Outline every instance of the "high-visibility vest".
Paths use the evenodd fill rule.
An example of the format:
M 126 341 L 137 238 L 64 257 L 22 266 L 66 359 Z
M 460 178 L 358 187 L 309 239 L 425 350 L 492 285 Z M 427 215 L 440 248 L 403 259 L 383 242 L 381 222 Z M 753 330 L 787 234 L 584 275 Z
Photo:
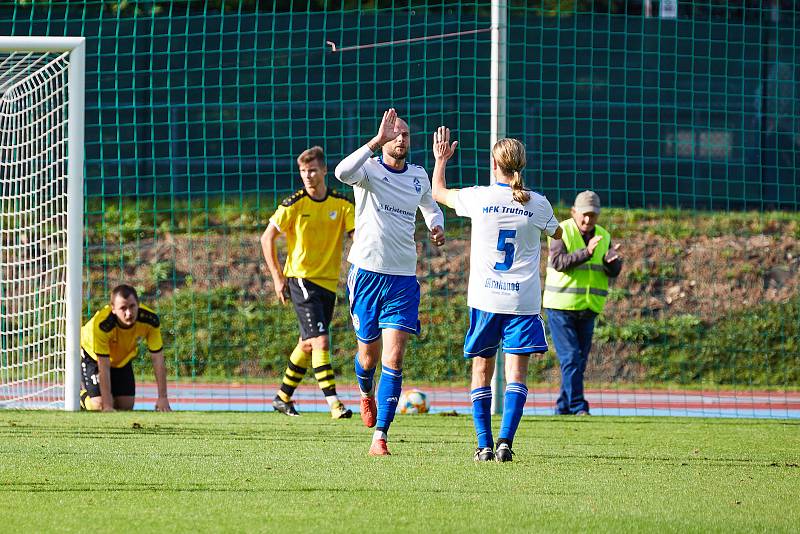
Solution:
M 608 292 L 608 278 L 603 266 L 603 259 L 609 248 L 611 237 L 608 231 L 596 224 L 595 235 L 603 237 L 596 247 L 592 255 L 588 261 L 564 272 L 556 271 L 548 260 L 543 298 L 543 307 L 562 310 L 581 310 L 590 309 L 598 314 L 602 311 Z M 586 247 L 578 227 L 573 218 L 569 218 L 560 224 L 563 233 L 562 239 L 569 254 Z M 548 244 L 552 240 L 548 237 Z

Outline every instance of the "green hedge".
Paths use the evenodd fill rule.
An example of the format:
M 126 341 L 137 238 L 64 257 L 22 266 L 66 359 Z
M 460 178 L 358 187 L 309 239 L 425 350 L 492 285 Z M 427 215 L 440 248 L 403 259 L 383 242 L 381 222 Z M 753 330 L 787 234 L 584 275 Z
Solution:
M 704 324 L 691 314 L 661 319 L 636 320 L 620 325 L 600 325 L 596 332 L 596 341 L 619 342 L 631 347 L 628 358 L 643 365 L 647 380 L 685 385 L 741 385 L 771 387 L 797 386 L 800 380 L 800 302 L 796 299 L 785 303 L 766 303 L 748 310 L 726 314 L 710 324 Z
M 708 325 L 691 315 L 635 320 L 617 325 L 598 323 L 594 343 L 613 343 L 624 348 L 617 356 L 644 367 L 644 380 L 668 384 L 697 385 L 796 386 L 800 381 L 800 302 L 794 300 L 787 303 L 767 303 L 744 312 L 729 314 Z M 237 288 L 223 287 L 206 292 L 184 288 L 154 303 L 162 319 L 166 355 L 172 375 L 180 378 L 231 379 L 263 378 L 273 380 L 282 376 L 287 357 L 297 341 L 296 319 L 290 306 L 281 306 L 253 298 Z M 469 365 L 459 356 L 467 323 L 465 297 L 433 293 L 423 297 L 421 305 L 422 335 L 410 342 L 404 369 L 406 379 L 419 382 L 465 382 L 469 374 Z M 351 377 L 355 342 L 349 322 L 345 296 L 340 294 L 332 329 L 333 364 L 341 377 Z M 555 355 L 551 352 L 532 361 L 531 377 L 541 376 L 557 366 Z M 143 355 L 136 364 L 140 371 L 150 373 L 150 359 Z
M 254 299 L 239 288 L 221 287 L 207 292 L 184 288 L 167 297 L 155 301 L 147 300 L 159 313 L 165 345 L 165 354 L 172 376 L 184 378 L 227 379 L 263 378 L 276 379 L 282 376 L 288 356 L 298 340 L 298 329 L 295 315 L 290 305 L 280 306 L 271 301 Z M 447 356 L 460 353 L 466 324 L 466 304 L 463 296 L 427 295 L 422 297 L 421 308 L 422 334 L 410 341 L 404 368 L 404 376 L 413 381 L 442 382 L 467 380 L 467 367 L 461 358 Z M 340 376 L 352 376 L 352 357 L 357 349 L 350 325 L 346 297 L 340 293 L 331 329 L 333 365 Z M 151 363 L 143 346 L 140 357 L 136 362 L 137 372 L 150 373 Z

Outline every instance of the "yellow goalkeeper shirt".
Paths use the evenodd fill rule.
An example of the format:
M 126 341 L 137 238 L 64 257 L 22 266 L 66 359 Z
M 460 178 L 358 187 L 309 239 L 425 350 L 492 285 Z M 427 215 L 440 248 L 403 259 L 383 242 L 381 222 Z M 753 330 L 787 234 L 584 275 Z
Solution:
M 138 339 L 145 339 L 149 350 L 154 353 L 164 348 L 160 330 L 160 322 L 156 312 L 140 304 L 137 319 L 134 325 L 128 328 L 121 327 L 111 309 L 111 305 L 107 305 L 97 313 L 81 328 L 81 347 L 90 356 L 97 361 L 98 355 L 110 355 L 110 365 L 114 368 L 122 368 L 137 355 Z
M 304 189 L 298 191 L 283 201 L 269 221 L 286 235 L 288 250 L 287 259 L 283 271 L 286 276 L 306 279 L 335 293 L 337 287 L 342 257 L 342 244 L 345 233 L 353 231 L 355 227 L 355 216 L 353 203 L 341 193 L 329 188 L 326 197 L 321 200 L 313 200 Z

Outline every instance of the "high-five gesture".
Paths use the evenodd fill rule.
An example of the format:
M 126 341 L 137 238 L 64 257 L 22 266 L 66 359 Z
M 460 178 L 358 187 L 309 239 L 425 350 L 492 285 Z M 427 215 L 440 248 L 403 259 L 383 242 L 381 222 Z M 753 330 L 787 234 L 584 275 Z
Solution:
M 450 143 L 450 129 L 444 126 L 440 126 L 433 135 L 433 152 L 435 159 L 435 164 L 433 174 L 431 178 L 432 190 L 432 195 L 435 200 L 450 207 L 454 207 L 454 195 L 452 198 L 450 193 L 456 194 L 456 190 L 451 190 L 447 188 L 445 178 L 445 170 L 448 160 L 453 156 L 458 143 L 457 141 Z
M 356 207 L 356 232 L 347 261 L 352 265 L 349 277 L 350 309 L 358 345 L 358 353 L 354 362 L 360 394 L 360 416 L 366 427 L 376 427 L 368 454 L 374 456 L 388 456 L 387 433 L 393 419 L 402 388 L 402 368 L 405 351 L 410 335 L 419 333 L 419 286 L 416 279 L 417 265 L 416 214 L 420 210 L 430 233 L 430 244 L 440 247 L 445 241 L 443 213 L 433 198 L 429 175 L 421 166 L 406 163 L 412 145 L 410 125 L 391 107 L 383 114 L 378 132 L 366 145 L 362 145 L 338 164 L 334 173 L 338 180 L 353 187 Z M 379 365 L 383 367 L 380 386 L 376 388 L 375 372 Z M 380 148 L 380 158 L 373 155 Z
M 384 112 L 378 131 L 374 138 L 370 141 L 369 145 L 371 149 L 376 150 L 388 142 L 398 137 L 400 130 L 398 127 L 396 110 L 393 107 Z
M 450 129 L 441 125 L 433 135 L 433 150 L 434 156 L 437 162 L 441 161 L 445 162 L 453 156 L 458 143 L 457 141 L 450 143 Z

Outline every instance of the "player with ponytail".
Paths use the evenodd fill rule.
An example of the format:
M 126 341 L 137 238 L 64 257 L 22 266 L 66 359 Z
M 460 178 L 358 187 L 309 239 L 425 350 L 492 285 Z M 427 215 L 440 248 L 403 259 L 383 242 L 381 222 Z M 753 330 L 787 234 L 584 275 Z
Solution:
M 498 168 L 511 188 L 513 199 L 521 204 L 526 204 L 531 198 L 530 194 L 525 188 L 521 173 L 526 165 L 526 161 L 525 148 L 523 143 L 516 139 L 510 138 L 502 138 L 494 146 L 492 150 L 492 156 L 497 170 Z
M 474 457 L 476 461 L 511 461 L 513 439 L 521 418 L 527 395 L 526 378 L 530 354 L 546 352 L 548 348 L 541 316 L 541 291 L 539 278 L 540 244 L 542 231 L 556 239 L 561 239 L 561 229 L 550 204 L 545 197 L 525 189 L 521 174 L 526 162 L 524 144 L 517 140 L 508 138 L 499 140 L 492 149 L 492 169 L 496 181 L 493 185 L 471 187 L 459 190 L 447 189 L 444 176 L 446 164 L 455 151 L 458 142 L 450 143 L 450 131 L 442 126 L 434 136 L 433 149 L 436 162 L 432 179 L 433 199 L 455 209 L 458 215 L 472 219 L 468 305 L 470 309 L 470 327 L 465 337 L 464 357 L 472 360 L 471 400 L 473 405 L 473 418 L 478 442 Z M 503 416 L 496 450 L 491 428 L 491 384 L 497 351 L 501 344 L 505 355 L 506 384 Z

